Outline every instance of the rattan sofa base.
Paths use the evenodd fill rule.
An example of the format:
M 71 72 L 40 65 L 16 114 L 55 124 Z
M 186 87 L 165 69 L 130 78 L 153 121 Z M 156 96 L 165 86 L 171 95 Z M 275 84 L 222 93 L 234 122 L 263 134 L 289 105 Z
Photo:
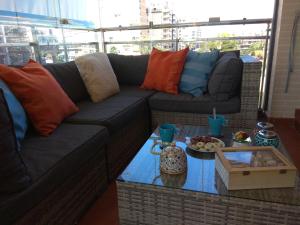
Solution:
M 168 112 L 162 111 L 152 110 L 152 129 L 156 128 L 159 124 L 166 123 L 183 124 L 187 125 L 204 126 L 208 126 L 208 114 L 187 113 L 177 112 Z M 252 112 L 248 113 L 242 113 L 244 112 L 224 115 L 228 122 L 228 127 L 233 129 L 233 130 L 237 129 L 241 129 L 250 130 L 256 127 L 257 119 L 257 109 L 255 108 Z
M 138 151 L 139 149 L 145 142 L 149 137 L 151 133 L 151 126 L 149 109 L 147 108 L 143 112 L 138 115 L 135 119 L 123 127 L 110 137 L 109 143 L 107 145 L 106 151 L 106 155 L 108 167 L 108 176 L 110 181 L 114 180 L 120 173 L 128 164 L 133 157 Z
M 232 197 L 208 194 L 201 192 L 187 191 L 183 190 L 158 186 L 129 183 L 117 181 L 118 194 L 119 216 L 121 225 L 172 225 L 176 224 L 193 225 L 197 224 L 210 225 L 300 225 L 300 206 L 294 206 Z

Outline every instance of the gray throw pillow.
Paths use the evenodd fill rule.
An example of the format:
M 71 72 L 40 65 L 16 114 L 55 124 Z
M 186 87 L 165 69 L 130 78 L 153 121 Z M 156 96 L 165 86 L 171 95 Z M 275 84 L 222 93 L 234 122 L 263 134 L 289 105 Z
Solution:
M 220 101 L 225 101 L 231 98 L 240 94 L 241 82 L 242 80 L 243 64 L 242 60 L 236 57 L 236 54 L 232 53 L 226 53 L 218 60 L 209 80 L 208 85 L 208 92 L 215 100 Z

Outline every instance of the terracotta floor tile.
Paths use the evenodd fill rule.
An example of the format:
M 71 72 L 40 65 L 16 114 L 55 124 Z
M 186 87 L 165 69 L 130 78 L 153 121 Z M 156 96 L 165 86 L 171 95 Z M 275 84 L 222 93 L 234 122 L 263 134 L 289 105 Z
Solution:
M 116 187 L 115 183 L 113 183 L 109 185 L 108 189 L 94 204 L 88 211 L 84 216 L 79 223 L 79 225 L 119 225 L 118 214 L 117 198 Z

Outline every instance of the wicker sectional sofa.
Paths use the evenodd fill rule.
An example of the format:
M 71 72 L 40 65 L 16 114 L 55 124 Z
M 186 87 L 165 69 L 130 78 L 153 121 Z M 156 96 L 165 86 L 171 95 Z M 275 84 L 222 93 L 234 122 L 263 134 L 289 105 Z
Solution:
M 244 62 L 242 81 L 241 87 L 240 102 L 240 108 L 239 112 L 228 113 L 223 111 L 226 107 L 221 110 L 221 113 L 226 115 L 226 118 L 229 122 L 228 126 L 234 129 L 238 129 L 242 128 L 247 130 L 252 129 L 255 127 L 257 119 L 257 113 L 259 94 L 260 76 L 262 67 L 261 62 L 254 60 L 251 61 L 247 60 L 243 60 Z M 207 125 L 207 113 L 201 114 L 197 113 L 175 112 L 164 111 L 154 108 L 151 109 L 153 127 L 156 127 L 157 124 L 167 121 L 171 123 L 187 124 L 202 125 Z
M 219 112 L 223 114 L 229 119 L 231 127 L 251 128 L 255 125 L 261 64 L 260 62 L 244 62 L 243 78 L 240 93 L 228 102 L 212 102 L 208 95 L 200 99 L 195 99 L 184 94 L 172 96 L 149 90 L 143 90 L 138 87 L 143 81 L 147 69 L 148 55 L 138 56 L 125 56 L 109 54 L 108 56 L 119 81 L 121 92 L 100 103 L 92 103 L 90 99 L 74 62 L 59 64 L 49 64 L 45 66 L 52 74 L 68 95 L 78 106 L 80 111 L 63 122 L 50 137 L 40 137 L 33 131 L 29 131 L 22 145 L 21 156 L 32 178 L 33 182 L 30 187 L 18 193 L 0 194 L 0 225 L 15 224 L 61 224 L 66 225 L 76 223 L 83 213 L 90 205 L 106 188 L 109 183 L 114 180 L 135 154 L 151 133 L 152 128 L 159 123 L 166 122 L 189 124 L 206 125 L 207 115 L 210 111 L 212 106 L 219 105 Z M 188 112 L 182 107 L 181 103 L 205 107 L 200 113 Z M 178 106 L 178 110 L 164 110 L 160 107 L 160 103 L 165 101 Z

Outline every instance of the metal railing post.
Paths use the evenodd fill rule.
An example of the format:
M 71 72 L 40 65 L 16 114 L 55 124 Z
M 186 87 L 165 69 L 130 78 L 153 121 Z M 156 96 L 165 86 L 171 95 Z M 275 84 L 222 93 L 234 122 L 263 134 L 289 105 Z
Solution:
M 41 51 L 40 53 L 40 47 L 38 43 L 36 42 L 31 42 L 30 41 L 29 46 L 33 48 L 33 51 L 35 56 L 36 62 L 37 60 L 40 64 L 44 63 L 42 61 Z
M 179 43 L 179 39 L 177 37 L 175 44 L 175 50 L 178 51 Z
M 100 51 L 99 47 L 99 43 L 97 42 L 92 42 L 88 43 L 90 45 L 94 45 L 97 53 L 98 52 Z
M 33 51 L 36 61 L 39 61 L 37 62 L 42 63 L 42 58 L 40 50 L 40 48 L 37 36 L 35 31 L 35 27 L 34 26 L 30 26 L 30 29 L 32 38 L 32 42 L 29 43 L 29 46 L 32 47 Z
M 263 99 L 263 94 L 265 87 L 265 83 L 266 65 L 267 55 L 269 42 L 270 30 L 270 23 L 267 24 L 267 29 L 265 43 L 264 54 L 263 65 L 261 79 L 260 93 L 259 98 L 259 106 L 260 110 L 262 108 L 264 104 Z
M 5 49 L 5 54 L 6 52 L 5 57 L 6 60 L 5 63 L 9 65 L 11 64 L 11 60 L 9 54 L 8 48 L 6 46 Z M 3 36 L 3 43 L 6 44 L 7 42 L 5 32 L 4 25 L 1 25 L 1 28 Z
M 102 49 L 104 53 L 107 53 L 106 45 L 104 32 L 106 31 L 102 30 L 101 33 L 101 39 Z

